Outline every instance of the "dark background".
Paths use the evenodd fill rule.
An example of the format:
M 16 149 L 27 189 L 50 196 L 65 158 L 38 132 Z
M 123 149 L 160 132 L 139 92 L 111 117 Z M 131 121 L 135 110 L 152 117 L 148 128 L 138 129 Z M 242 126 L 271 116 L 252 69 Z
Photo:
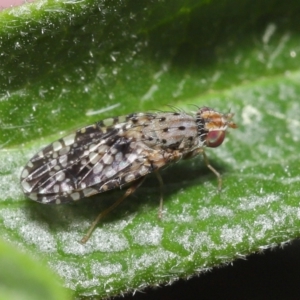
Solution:
M 300 299 L 300 240 L 296 240 L 284 246 L 266 250 L 264 252 L 251 255 L 245 260 L 240 259 L 233 262 L 232 264 L 213 269 L 209 272 L 201 274 L 197 277 L 187 280 L 180 280 L 176 282 L 171 286 L 158 287 L 145 290 L 141 292 L 136 292 L 134 296 L 118 297 L 114 300 L 150 300 L 154 299 L 158 300 L 185 299 L 197 299 L 201 300 L 220 299 L 243 299 L 247 300 L 254 299 L 281 299 L 285 300 L 296 299 Z

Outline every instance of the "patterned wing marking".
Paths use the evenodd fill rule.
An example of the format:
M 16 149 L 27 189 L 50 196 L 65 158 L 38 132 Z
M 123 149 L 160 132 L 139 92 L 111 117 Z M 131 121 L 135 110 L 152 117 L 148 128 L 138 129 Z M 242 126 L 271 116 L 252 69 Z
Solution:
M 79 170 L 80 162 L 89 157 L 90 152 L 99 147 L 99 153 L 106 150 L 102 146 L 108 138 L 115 136 L 119 129 L 112 128 L 107 128 L 101 127 L 101 125 L 96 124 L 77 130 L 75 133 L 61 139 L 47 146 L 34 156 L 27 164 L 21 174 L 21 184 L 25 194 L 30 198 L 37 201 L 48 202 L 48 194 L 51 199 L 66 195 L 77 189 L 77 174 L 73 172 Z
M 119 181 L 122 176 L 122 174 L 126 174 L 133 170 L 135 171 L 138 168 L 143 168 L 147 161 L 147 157 L 152 150 L 146 149 L 142 143 L 137 143 L 133 142 L 131 138 L 127 139 L 124 137 L 120 137 L 98 161 L 92 166 L 88 172 L 85 172 L 84 176 L 81 177 L 79 184 L 83 189 L 86 186 L 91 186 L 100 183 L 106 182 L 117 177 Z
M 130 176 L 123 180 L 129 169 L 132 170 L 133 163 L 138 164 L 137 168 L 141 168 L 144 162 L 143 156 L 139 157 L 142 151 L 142 147 L 137 147 L 136 143 L 132 142 L 133 138 L 126 138 L 124 132 L 130 128 L 128 120 L 124 123 L 119 123 L 110 127 L 101 127 L 102 123 L 98 126 L 93 125 L 79 130 L 74 134 L 58 140 L 43 149 L 30 160 L 24 169 L 21 176 L 21 183 L 25 194 L 30 198 L 36 201 L 46 203 L 57 202 L 55 203 L 66 202 L 76 200 L 110 189 L 120 186 L 121 182 L 129 182 Z M 125 136 L 118 136 L 122 134 Z

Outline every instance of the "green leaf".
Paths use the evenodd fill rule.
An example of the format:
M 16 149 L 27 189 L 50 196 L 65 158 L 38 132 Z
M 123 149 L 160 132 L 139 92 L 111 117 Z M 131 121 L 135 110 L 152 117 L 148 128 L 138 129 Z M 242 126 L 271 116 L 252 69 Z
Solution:
M 300 2 L 292 1 L 287 5 L 278 0 L 258 1 L 124 1 L 49 1 L 36 2 L 0 13 L 0 40 L 1 44 L 0 69 L 1 150 L 0 155 L 0 233 L 3 238 L 47 260 L 47 264 L 60 275 L 65 286 L 75 291 L 76 295 L 97 295 L 105 297 L 166 283 L 172 282 L 180 277 L 188 277 L 212 267 L 278 244 L 285 243 L 299 235 L 300 224 L 299 195 L 300 166 L 298 162 L 300 94 L 299 16 Z M 167 103 L 188 111 L 196 109 L 190 104 L 212 107 L 223 112 L 234 111 L 238 129 L 231 130 L 221 148 L 206 150 L 210 162 L 223 176 L 223 191 L 218 194 L 216 178 L 205 166 L 201 158 L 181 162 L 163 171 L 164 187 L 164 216 L 160 222 L 157 217 L 159 194 L 155 177 L 151 175 L 137 192 L 123 203 L 98 225 L 90 240 L 84 246 L 78 243 L 96 216 L 120 196 L 122 191 L 101 194 L 72 205 L 47 206 L 32 202 L 22 195 L 19 182 L 19 175 L 23 166 L 40 148 L 77 128 L 107 117 L 148 110 L 168 110 Z
M 58 283 L 57 277 L 39 262 L 33 260 L 27 255 L 20 253 L 17 248 L 5 243 L 1 238 L 0 243 L 0 299 L 6 300 L 9 299 L 38 300 L 43 299 L 47 300 L 70 299 L 70 294 L 67 290 L 62 288 Z

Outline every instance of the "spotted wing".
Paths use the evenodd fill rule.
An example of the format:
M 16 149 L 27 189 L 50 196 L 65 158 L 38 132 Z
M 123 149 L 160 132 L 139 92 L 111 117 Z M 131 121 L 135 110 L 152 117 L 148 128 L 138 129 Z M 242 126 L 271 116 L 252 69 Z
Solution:
M 130 136 L 126 136 L 125 132 L 131 129 L 131 122 L 113 124 L 111 127 L 104 127 L 102 123 L 98 123 L 81 129 L 72 134 L 49 145 L 34 156 L 26 165 L 21 175 L 21 184 L 25 194 L 33 200 L 45 203 L 60 203 L 74 201 L 121 186 L 134 180 L 151 172 L 151 164 L 148 163 L 143 143 L 136 143 L 139 134 L 139 130 L 134 130 L 135 134 Z

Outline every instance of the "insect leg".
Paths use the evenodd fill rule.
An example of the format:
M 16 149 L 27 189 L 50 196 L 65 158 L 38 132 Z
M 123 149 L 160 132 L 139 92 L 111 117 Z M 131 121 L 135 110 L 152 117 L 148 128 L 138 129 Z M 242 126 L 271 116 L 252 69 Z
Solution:
M 205 149 L 198 149 L 201 150 L 200 152 L 202 155 L 204 159 L 204 161 L 206 165 L 216 176 L 218 180 L 218 190 L 221 191 L 222 185 L 222 178 L 220 174 L 214 167 L 210 165 L 208 158 L 204 150 Z
M 145 179 L 145 176 L 144 176 L 134 182 L 126 191 L 122 197 L 121 197 L 108 208 L 99 214 L 95 220 L 91 225 L 86 235 L 82 238 L 80 242 L 81 244 L 85 244 L 87 242 L 99 221 L 115 208 L 126 198 L 135 192 L 136 189 L 142 184 Z
M 160 219 L 162 218 L 163 202 L 163 180 L 159 172 L 157 171 L 156 170 L 155 174 L 159 182 L 160 186 L 160 201 L 158 214 L 158 218 Z

